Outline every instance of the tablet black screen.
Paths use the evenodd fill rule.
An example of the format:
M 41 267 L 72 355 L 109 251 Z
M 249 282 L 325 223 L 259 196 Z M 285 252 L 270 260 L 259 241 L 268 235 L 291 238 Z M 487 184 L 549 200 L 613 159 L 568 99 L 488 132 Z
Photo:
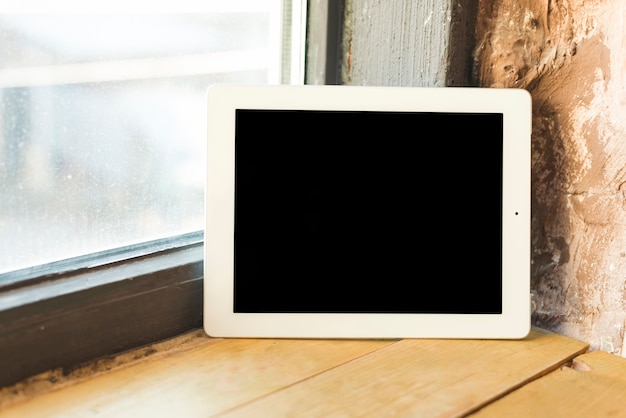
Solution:
M 503 116 L 499 113 L 463 113 L 248 110 L 236 111 L 235 166 L 235 257 L 234 312 L 353 313 L 437 313 L 498 314 L 502 312 L 501 246 L 502 242 L 502 168 Z

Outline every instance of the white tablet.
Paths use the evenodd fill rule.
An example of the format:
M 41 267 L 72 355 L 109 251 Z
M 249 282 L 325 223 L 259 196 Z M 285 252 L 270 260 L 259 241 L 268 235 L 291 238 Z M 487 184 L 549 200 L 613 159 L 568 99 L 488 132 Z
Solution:
M 527 91 L 519 89 L 463 88 L 413 88 L 342 86 L 278 86 L 214 85 L 208 90 L 208 125 L 204 297 L 204 328 L 211 337 L 333 338 L 524 338 L 530 330 L 530 168 L 531 100 Z

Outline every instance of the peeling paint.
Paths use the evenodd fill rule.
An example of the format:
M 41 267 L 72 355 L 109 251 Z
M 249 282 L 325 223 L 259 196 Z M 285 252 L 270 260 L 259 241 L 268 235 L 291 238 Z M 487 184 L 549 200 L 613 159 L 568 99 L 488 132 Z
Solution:
M 535 324 L 588 342 L 592 348 L 619 354 L 623 350 L 626 317 L 624 279 L 626 272 L 625 252 L 626 244 L 626 192 L 622 186 L 626 181 L 626 125 L 622 121 L 626 106 L 625 36 L 623 23 L 626 16 L 626 3 L 617 0 L 552 2 L 529 0 L 494 2 L 480 0 L 477 31 L 478 46 L 475 52 L 475 74 L 481 85 L 492 87 L 517 87 L 529 89 L 533 97 L 532 174 L 533 178 L 532 263 L 533 320 Z

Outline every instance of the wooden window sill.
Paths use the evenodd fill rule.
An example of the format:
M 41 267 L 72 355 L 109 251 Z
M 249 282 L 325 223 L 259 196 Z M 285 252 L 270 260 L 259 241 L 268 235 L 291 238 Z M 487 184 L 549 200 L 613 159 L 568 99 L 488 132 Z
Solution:
M 198 232 L 68 260 L 0 277 L 0 387 L 7 386 L 44 371 L 62 367 L 67 370 L 93 359 L 111 355 L 178 335 L 202 326 L 203 282 L 203 232 Z
M 158 343 L 85 365 L 64 376 L 48 372 L 2 390 L 0 396 L 4 403 L 0 410 L 2 417 L 44 416 L 82 417 L 88 415 L 124 417 L 149 416 L 223 417 L 296 416 L 466 416 L 471 415 L 493 417 L 510 416 L 511 410 L 520 416 L 566 416 L 570 417 L 609 416 L 611 412 L 624 413 L 622 406 L 626 401 L 626 359 L 600 351 L 589 352 L 587 343 L 535 328 L 526 339 L 517 341 L 412 339 L 396 340 L 292 340 L 270 339 L 211 339 L 198 329 Z

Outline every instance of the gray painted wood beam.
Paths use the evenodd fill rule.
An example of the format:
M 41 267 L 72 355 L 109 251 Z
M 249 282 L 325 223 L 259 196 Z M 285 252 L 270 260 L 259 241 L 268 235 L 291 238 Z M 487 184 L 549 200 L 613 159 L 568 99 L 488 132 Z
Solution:
M 474 24 L 476 13 L 476 2 L 472 0 L 467 1 L 451 0 L 347 0 L 345 5 L 342 50 L 341 76 L 343 84 L 358 85 L 403 86 L 459 86 L 472 84 L 472 59 Z

